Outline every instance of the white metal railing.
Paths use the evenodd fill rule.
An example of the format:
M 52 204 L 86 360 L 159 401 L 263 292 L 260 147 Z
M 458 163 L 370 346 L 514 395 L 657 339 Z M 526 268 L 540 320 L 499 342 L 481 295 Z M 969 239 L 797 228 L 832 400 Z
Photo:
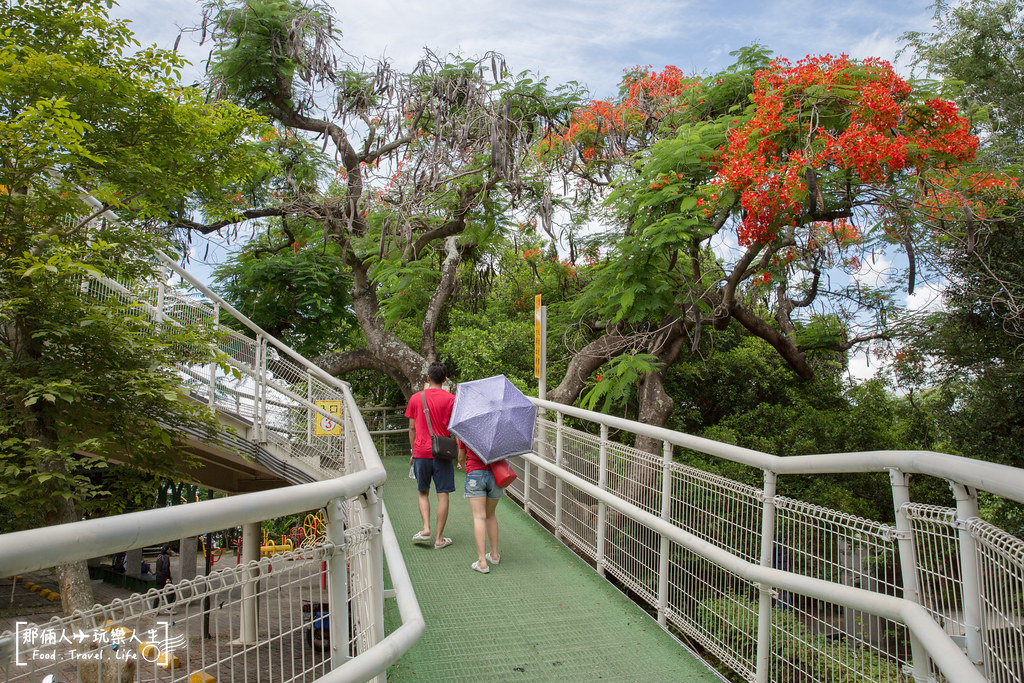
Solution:
M 24 621 L 19 632 L 0 634 L 0 681 L 37 681 L 49 673 L 57 680 L 104 680 L 101 668 L 116 669 L 118 680 L 199 680 L 204 673 L 218 680 L 309 681 L 334 671 L 348 680 L 383 679 L 384 669 L 413 644 L 424 631 L 423 620 L 397 542 L 376 489 L 387 478 L 381 460 L 349 388 L 255 325 L 161 253 L 162 276 L 152 283 L 120 283 L 104 278 L 89 279 L 80 289 L 83 296 L 116 297 L 159 324 L 207 323 L 218 329 L 218 347 L 230 370 L 213 363 L 178 367 L 188 394 L 216 410 L 233 429 L 222 435 L 225 443 L 298 486 L 0 536 L 0 576 L 11 576 L 241 525 L 245 533 L 240 565 L 132 598 L 40 624 Z M 319 510 L 326 521 L 325 537 L 315 545 L 260 560 L 259 521 Z M 384 637 L 384 557 L 403 625 Z M 222 313 L 233 317 L 252 337 L 219 325 Z M 159 611 L 174 594 L 179 612 L 172 620 Z M 331 638 L 314 643 L 310 633 L 328 623 Z M 61 638 L 77 641 L 57 656 Z M 168 284 L 169 271 L 181 277 L 180 287 Z M 317 605 L 326 606 L 322 621 L 315 616 Z M 89 206 L 100 208 L 92 197 L 83 197 Z M 103 218 L 119 220 L 108 211 Z
M 760 681 L 1022 681 L 1024 677 L 1024 542 L 977 517 L 977 492 L 981 490 L 1024 503 L 1024 470 L 937 453 L 896 451 L 779 457 L 535 398 L 541 410 L 534 453 L 511 460 L 519 476 L 509 492 L 600 572 L 655 609 L 662 627 L 671 626 L 749 680 Z M 778 476 L 877 471 L 889 475 L 897 523 L 883 524 L 776 495 Z M 673 461 L 675 448 L 703 453 L 762 470 L 763 488 L 752 487 Z M 911 503 L 906 480 L 911 474 L 945 478 L 954 490 L 955 510 Z M 663 451 L 657 456 L 620 443 L 634 434 L 661 441 Z

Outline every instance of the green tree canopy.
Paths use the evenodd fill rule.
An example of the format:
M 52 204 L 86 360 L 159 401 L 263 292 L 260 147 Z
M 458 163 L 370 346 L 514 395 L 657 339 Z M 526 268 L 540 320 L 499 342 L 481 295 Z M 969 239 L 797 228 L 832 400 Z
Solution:
M 169 235 L 152 229 L 192 203 L 213 215 L 234 211 L 223 189 L 263 165 L 247 140 L 263 131 L 262 119 L 228 104 L 207 105 L 198 92 L 176 85 L 179 56 L 153 48 L 140 49 L 124 22 L 110 20 L 103 1 L 33 0 L 0 5 L 0 349 L 0 492 L 9 509 L 25 511 L 16 523 L 21 526 L 68 522 L 100 511 L 105 489 L 90 476 L 111 454 L 151 473 L 179 473 L 186 464 L 171 459 L 175 425 L 210 426 L 210 415 L 182 397 L 174 368 L 176 361 L 211 359 L 209 330 L 170 326 L 152 327 L 140 303 L 116 296 L 101 277 L 129 284 L 156 276 L 153 255 Z M 92 606 L 91 589 L 83 566 L 60 567 L 64 610 Z M 99 199 L 99 205 L 83 202 L 83 192 Z M 125 219 L 111 218 L 112 208 Z
M 549 89 L 544 81 L 510 71 L 499 54 L 470 59 L 425 54 L 413 71 L 403 74 L 385 63 L 364 66 L 347 58 L 329 7 L 318 2 L 252 0 L 208 3 L 208 22 L 214 42 L 210 86 L 214 95 L 251 106 L 276 121 L 278 172 L 258 179 L 238 197 L 243 204 L 237 216 L 218 220 L 179 220 L 179 226 L 210 233 L 248 220 L 269 233 L 264 248 L 249 259 L 291 259 L 287 251 L 319 249 L 336 267 L 350 284 L 346 303 L 363 336 L 359 347 L 350 347 L 349 320 L 338 314 L 334 348 L 317 361 L 334 375 L 369 369 L 390 376 L 407 396 L 424 380 L 427 364 L 439 357 L 436 335 L 463 268 L 474 269 L 488 244 L 513 228 L 508 215 L 546 205 L 544 180 L 535 167 L 531 146 L 546 128 L 566 118 L 577 101 L 573 88 Z M 284 228 L 301 223 L 318 226 L 325 239 L 308 239 Z M 278 271 L 276 266 L 259 267 L 252 281 Z M 269 327 L 284 329 L 292 324 L 284 320 Z M 298 311 L 281 311 L 280 315 L 302 317 Z M 224 289 L 230 296 L 246 292 Z

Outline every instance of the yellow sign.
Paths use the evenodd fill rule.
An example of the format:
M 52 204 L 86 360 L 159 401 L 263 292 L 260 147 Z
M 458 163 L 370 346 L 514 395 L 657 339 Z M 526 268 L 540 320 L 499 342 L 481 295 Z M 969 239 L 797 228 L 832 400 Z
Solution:
M 340 436 L 342 432 L 341 418 L 342 410 L 342 401 L 338 400 L 315 400 L 316 406 L 324 411 L 333 415 L 338 416 L 338 419 L 334 419 L 314 413 L 314 436 Z
M 535 368 L 535 378 L 540 378 L 541 374 L 541 349 L 542 345 L 541 332 L 541 294 L 535 295 L 535 350 L 534 354 Z

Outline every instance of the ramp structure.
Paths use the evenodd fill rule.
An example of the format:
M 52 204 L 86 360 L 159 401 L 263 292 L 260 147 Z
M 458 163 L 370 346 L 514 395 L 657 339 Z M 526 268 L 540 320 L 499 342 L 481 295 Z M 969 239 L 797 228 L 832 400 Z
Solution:
M 1024 542 L 986 522 L 978 514 L 979 492 L 1024 504 L 1024 470 L 932 452 L 843 453 L 783 458 L 551 402 L 534 400 L 540 410 L 533 452 L 512 459 L 519 476 L 509 493 L 527 515 L 521 522 L 554 533 L 547 559 L 602 577 L 654 616 L 633 613 L 650 639 L 625 626 L 617 636 L 635 638 L 634 656 L 675 646 L 680 665 L 710 675 L 695 650 L 751 681 L 1024 681 Z M 79 680 L 203 680 L 208 681 L 385 680 L 388 672 L 430 680 L 478 679 L 478 669 L 457 667 L 469 636 L 438 627 L 448 619 L 461 624 L 476 618 L 472 600 L 436 591 L 438 569 L 454 561 L 450 583 L 465 594 L 475 580 L 502 586 L 506 624 L 530 624 L 544 634 L 520 639 L 549 655 L 586 646 L 559 624 L 553 605 L 547 618 L 518 595 L 549 588 L 535 578 L 547 571 L 515 572 L 515 555 L 485 578 L 469 571 L 471 539 L 425 556 L 410 544 L 405 521 L 397 538 L 384 502 L 407 515 L 416 508 L 409 491 L 388 482 L 388 471 L 350 388 L 259 328 L 163 255 L 156 281 L 124 283 L 98 278 L 81 283 L 81 296 L 121 298 L 161 326 L 206 321 L 216 328 L 220 363 L 177 367 L 185 394 L 214 410 L 223 428 L 213 440 L 191 433 L 184 448 L 203 462 L 195 477 L 202 485 L 235 495 L 220 499 L 0 536 L 0 575 L 16 586 L 22 574 L 238 526 L 244 531 L 237 565 L 43 623 L 15 616 L 13 628 L 0 635 L 0 681 Z M 779 477 L 853 472 L 876 473 L 891 485 L 896 524 L 878 523 L 777 495 Z M 682 464 L 673 457 L 684 450 L 727 460 L 759 471 L 763 486 L 753 487 Z M 951 485 L 949 508 L 913 503 L 909 477 L 938 477 Z M 261 522 L 288 517 L 297 520 L 288 539 L 263 538 Z M 596 593 L 559 585 L 557 593 L 575 611 Z M 637 435 L 663 444 L 659 456 L 630 447 Z M 414 645 L 427 630 L 431 659 Z M 392 472 L 407 469 L 406 455 L 391 463 Z M 423 608 L 413 588 L 423 585 Z M 467 569 L 456 573 L 459 552 Z

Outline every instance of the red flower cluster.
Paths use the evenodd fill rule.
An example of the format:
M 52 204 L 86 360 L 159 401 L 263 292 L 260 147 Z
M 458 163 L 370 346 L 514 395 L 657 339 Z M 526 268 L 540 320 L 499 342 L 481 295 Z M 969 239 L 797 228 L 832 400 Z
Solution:
M 757 110 L 748 122 L 730 131 L 719 176 L 739 194 L 746 215 L 737 235 L 742 246 L 774 240 L 779 227 L 796 224 L 808 193 L 804 173 L 809 167 L 824 174 L 836 170 L 851 170 L 863 183 L 878 183 L 909 166 L 920 166 L 934 153 L 959 161 L 973 158 L 978 140 L 968 133 L 968 125 L 951 102 L 931 99 L 922 106 L 909 103 L 911 88 L 885 61 L 874 58 L 855 63 L 846 56 L 807 57 L 793 66 L 781 59 L 756 75 L 752 98 Z
M 687 78 L 681 70 L 674 66 L 668 66 L 661 72 L 652 71 L 649 66 L 635 68 L 627 72 L 622 81 L 623 98 L 619 103 L 595 100 L 588 106 L 575 111 L 569 126 L 564 132 L 551 132 L 545 140 L 547 149 L 563 150 L 572 145 L 580 145 L 582 159 L 587 163 L 604 158 L 619 158 L 625 152 L 619 145 L 609 144 L 609 133 L 616 132 L 626 134 L 635 129 L 640 129 L 649 118 L 662 117 L 667 113 L 682 106 L 678 98 L 684 91 L 699 83 L 699 79 Z

